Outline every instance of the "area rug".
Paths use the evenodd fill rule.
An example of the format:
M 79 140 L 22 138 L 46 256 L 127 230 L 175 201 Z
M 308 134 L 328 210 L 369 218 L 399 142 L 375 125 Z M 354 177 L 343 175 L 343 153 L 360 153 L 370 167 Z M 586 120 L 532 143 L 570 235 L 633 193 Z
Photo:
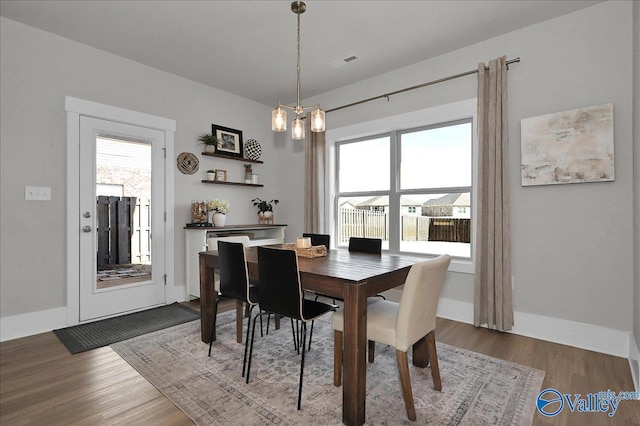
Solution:
M 55 334 L 71 354 L 79 353 L 152 332 L 199 319 L 200 313 L 178 303 L 102 320 L 61 329 L 54 330 Z
M 290 324 L 284 320 L 282 328 L 261 338 L 256 330 L 250 383 L 246 384 L 241 376 L 244 345 L 235 341 L 235 312 L 229 312 L 218 316 L 217 335 L 211 357 L 207 357 L 208 345 L 200 341 L 200 323 L 191 322 L 115 344 L 110 346 L 198 425 L 341 425 L 342 388 L 333 386 L 333 334 L 329 316 L 315 323 L 311 352 L 306 355 L 301 410 L 296 410 L 300 356 L 295 353 Z M 394 348 L 377 343 L 375 363 L 367 364 L 366 405 L 366 425 L 530 425 L 534 415 L 536 399 L 541 387 L 545 372 L 437 342 L 438 356 L 442 382 L 442 392 L 434 390 L 430 368 L 422 369 L 409 365 L 417 416 L 415 424 L 407 419 L 399 381 Z

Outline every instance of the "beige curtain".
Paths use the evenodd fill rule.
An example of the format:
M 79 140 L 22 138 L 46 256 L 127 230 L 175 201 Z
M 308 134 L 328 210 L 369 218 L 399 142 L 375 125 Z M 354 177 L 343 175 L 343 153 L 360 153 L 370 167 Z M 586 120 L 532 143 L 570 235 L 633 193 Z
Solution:
M 304 216 L 304 232 L 316 233 L 320 233 L 324 232 L 324 228 L 325 174 L 326 167 L 325 148 L 326 145 L 324 132 L 311 132 L 310 127 L 310 116 L 308 113 L 305 123 L 305 171 Z
M 479 160 L 477 214 L 475 276 L 474 295 L 474 325 L 479 326 L 485 324 L 490 328 L 502 331 L 511 330 L 514 323 L 511 284 L 510 249 L 508 142 L 507 97 L 507 79 L 506 56 L 490 61 L 488 73 L 483 62 L 478 66 L 478 114 Z

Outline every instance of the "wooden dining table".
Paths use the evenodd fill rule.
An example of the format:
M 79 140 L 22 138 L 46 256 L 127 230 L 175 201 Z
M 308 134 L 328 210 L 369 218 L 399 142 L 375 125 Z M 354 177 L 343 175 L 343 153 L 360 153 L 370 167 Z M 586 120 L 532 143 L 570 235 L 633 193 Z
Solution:
M 383 255 L 349 252 L 345 250 L 330 250 L 325 257 L 310 258 L 298 257 L 298 262 L 301 284 L 303 289 L 344 300 L 343 399 L 342 419 L 344 424 L 360 426 L 365 422 L 367 342 L 366 330 L 367 318 L 367 298 L 403 284 L 412 265 L 425 259 L 412 256 L 381 254 Z M 202 341 L 208 343 L 211 331 L 213 310 L 217 296 L 214 286 L 214 270 L 218 265 L 217 251 L 199 253 L 200 278 L 201 330 Z M 422 339 L 413 346 L 413 364 L 424 369 L 428 364 L 426 339 Z M 258 279 L 258 264 L 257 247 L 248 247 L 246 253 L 249 275 Z M 236 310 L 238 341 L 242 342 L 242 308 L 239 304 Z M 269 247 L 282 247 L 280 244 Z

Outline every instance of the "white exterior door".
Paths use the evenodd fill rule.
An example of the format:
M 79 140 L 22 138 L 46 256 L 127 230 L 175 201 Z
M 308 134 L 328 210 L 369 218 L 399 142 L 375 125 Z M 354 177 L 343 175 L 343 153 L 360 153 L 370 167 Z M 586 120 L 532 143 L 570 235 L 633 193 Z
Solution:
M 163 131 L 84 116 L 80 116 L 79 189 L 79 283 L 79 321 L 85 321 L 142 309 L 164 303 L 166 274 L 164 265 L 165 251 L 165 135 Z

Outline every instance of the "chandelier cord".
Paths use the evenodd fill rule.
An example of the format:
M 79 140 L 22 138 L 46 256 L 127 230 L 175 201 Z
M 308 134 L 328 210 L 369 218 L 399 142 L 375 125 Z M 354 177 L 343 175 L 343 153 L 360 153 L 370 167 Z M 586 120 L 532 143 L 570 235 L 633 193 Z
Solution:
M 300 50 L 301 52 L 300 45 L 300 14 L 301 16 L 299 0 L 298 2 L 298 11 L 296 12 L 297 16 L 297 101 L 295 111 L 297 118 L 302 111 L 300 111 L 300 55 L 301 57 Z

